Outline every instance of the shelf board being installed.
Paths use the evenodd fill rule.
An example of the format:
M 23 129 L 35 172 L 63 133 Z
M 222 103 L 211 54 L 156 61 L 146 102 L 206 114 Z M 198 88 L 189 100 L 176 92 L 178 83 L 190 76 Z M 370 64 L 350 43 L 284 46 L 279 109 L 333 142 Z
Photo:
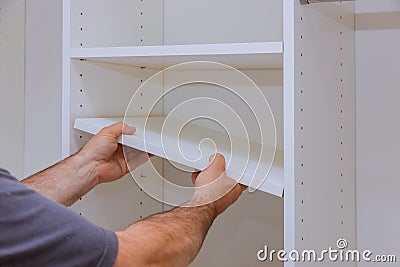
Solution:
M 238 69 L 281 69 L 283 66 L 283 42 L 256 42 L 254 43 L 238 43 L 216 44 L 182 45 L 150 46 L 120 47 L 77 48 L 71 48 L 71 59 L 86 59 L 86 60 L 139 67 L 143 67 L 155 69 L 162 69 L 176 64 L 193 61 L 211 61 L 225 64 Z
M 177 137 L 175 130 L 180 128 L 180 122 L 172 120 L 167 121 L 166 117 L 132 117 L 124 119 L 126 123 L 137 128 L 135 135 L 125 135 L 120 138 L 119 142 L 127 146 L 144 151 L 169 160 L 196 169 L 204 169 L 208 164 L 208 157 L 216 152 L 223 154 L 227 162 L 227 175 L 236 179 L 240 179 L 239 183 L 249 186 L 257 187 L 257 189 L 280 197 L 283 195 L 283 152 L 279 151 L 275 151 L 275 157 L 272 166 L 268 162 L 260 161 L 258 157 L 260 150 L 266 151 L 270 149 L 258 143 L 250 142 L 246 140 L 231 136 L 227 139 L 232 143 L 227 144 L 225 138 L 221 132 L 200 126 L 196 125 L 189 127 L 187 131 L 181 131 Z M 74 128 L 92 134 L 96 134 L 103 128 L 124 120 L 123 118 L 80 118 L 75 120 Z M 257 170 L 262 170 L 263 175 L 269 174 L 261 185 L 252 186 L 252 174 Z M 233 162 L 244 162 L 247 164 L 245 170 L 241 168 L 240 164 L 229 164 Z M 216 143 L 208 142 L 202 142 L 206 139 L 212 139 Z M 233 154 L 231 151 L 235 150 L 229 145 L 239 147 Z M 167 125 L 172 123 L 172 127 Z

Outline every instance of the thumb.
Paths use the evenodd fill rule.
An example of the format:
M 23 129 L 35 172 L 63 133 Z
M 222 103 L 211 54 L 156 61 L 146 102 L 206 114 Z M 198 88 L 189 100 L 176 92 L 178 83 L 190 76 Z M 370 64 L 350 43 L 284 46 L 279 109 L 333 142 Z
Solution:
M 200 173 L 200 171 L 197 171 L 193 172 L 191 176 L 192 180 L 192 182 L 194 185 L 197 178 Z
M 122 129 L 122 134 L 128 135 L 132 135 L 136 133 L 136 127 L 130 126 L 126 124 L 123 124 Z
M 222 174 L 226 169 L 226 164 L 224 156 L 221 154 L 217 153 L 217 154 L 210 156 L 209 160 L 209 164 L 207 168 L 206 169 L 207 171 L 214 172 L 220 174 Z
M 136 132 L 136 128 L 128 125 L 121 122 L 119 122 L 107 127 L 102 129 L 99 134 L 103 134 L 110 135 L 116 138 L 120 137 L 123 134 L 133 134 Z

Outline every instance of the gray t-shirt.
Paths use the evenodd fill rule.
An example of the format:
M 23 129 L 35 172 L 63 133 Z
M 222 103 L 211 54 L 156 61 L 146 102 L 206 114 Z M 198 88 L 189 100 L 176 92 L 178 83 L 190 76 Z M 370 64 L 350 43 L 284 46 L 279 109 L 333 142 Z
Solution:
M 21 184 L 5 170 L 0 169 L 0 266 L 112 266 L 116 258 L 118 249 L 118 241 L 115 233 L 95 225 L 72 211 L 50 200 Z

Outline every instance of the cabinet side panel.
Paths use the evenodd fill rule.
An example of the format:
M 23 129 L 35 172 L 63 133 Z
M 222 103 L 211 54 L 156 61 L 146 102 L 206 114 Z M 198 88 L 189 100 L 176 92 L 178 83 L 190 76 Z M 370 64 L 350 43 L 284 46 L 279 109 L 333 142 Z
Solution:
M 357 2 L 356 27 L 356 66 L 357 88 L 357 234 L 358 248 L 362 251 L 367 249 L 373 251 L 373 257 L 380 255 L 396 255 L 398 263 L 400 259 L 400 250 L 398 244 L 400 238 L 398 205 L 400 198 L 398 191 L 400 183 L 399 178 L 400 125 L 399 121 L 400 107 L 399 103 L 400 93 L 400 2 L 396 0 L 367 0 Z M 358 266 L 377 266 L 375 262 L 362 262 Z
M 247 1 L 244 5 L 243 1 L 235 0 L 226 1 L 220 0 L 204 0 L 200 1 L 192 0 L 169 0 L 165 2 L 164 24 L 165 44 L 186 44 L 246 42 L 278 41 L 282 41 L 282 0 L 253 0 Z
M 346 239 L 349 249 L 354 249 L 356 245 L 355 190 L 355 74 L 354 59 L 355 55 L 354 14 L 354 3 L 345 2 L 339 3 L 326 3 L 301 6 L 299 1 L 295 1 L 295 14 L 294 18 L 295 32 L 295 69 L 294 73 L 295 81 L 294 125 L 295 149 L 294 175 L 295 181 L 295 212 L 294 216 L 296 249 L 300 252 L 309 249 L 315 250 L 318 256 L 324 250 L 329 248 L 338 249 L 337 244 L 338 239 Z M 329 266 L 337 264 L 326 256 L 322 262 L 298 262 L 295 266 Z M 341 262 L 341 266 L 356 266 L 355 261 Z
M 0 96 L 1 101 L 0 110 L 0 121 L 2 125 L 0 133 L 0 148 L 1 146 L 0 161 L 1 167 L 9 170 L 14 175 L 22 179 L 24 172 L 24 112 L 25 108 L 24 97 L 24 72 L 25 40 L 25 0 L 5 0 L 0 2 L 0 89 L 1 87 Z
M 284 248 L 287 252 L 295 249 L 296 236 L 295 225 L 295 216 L 296 212 L 295 205 L 295 180 L 294 173 L 295 169 L 294 152 L 295 135 L 294 126 L 294 98 L 295 86 L 294 67 L 295 61 L 294 26 L 294 11 L 295 1 L 283 1 L 284 22 L 284 60 L 283 79 L 284 83 L 283 102 L 284 142 Z M 292 267 L 296 264 L 293 262 L 286 262 L 284 267 Z

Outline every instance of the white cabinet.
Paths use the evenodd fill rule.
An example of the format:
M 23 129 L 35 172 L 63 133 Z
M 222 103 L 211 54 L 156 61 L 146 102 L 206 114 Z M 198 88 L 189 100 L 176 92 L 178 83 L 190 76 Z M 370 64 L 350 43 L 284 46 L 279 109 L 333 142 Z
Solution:
M 178 119 L 186 118 L 189 111 L 204 117 L 206 110 L 222 118 L 221 124 L 198 121 L 204 131 L 204 138 L 213 138 L 220 125 L 240 131 L 233 119 L 236 113 L 243 121 L 249 137 L 261 151 L 269 151 L 260 144 L 276 145 L 272 168 L 260 191 L 251 194 L 246 193 L 242 200 L 217 220 L 199 256 L 192 266 L 253 266 L 266 264 L 257 260 L 257 251 L 267 245 L 271 249 L 299 250 L 312 247 L 317 250 L 326 249 L 327 244 L 334 247 L 338 238 L 346 238 L 350 248 L 356 247 L 355 228 L 355 70 L 354 2 L 323 3 L 303 6 L 296 0 L 207 1 L 159 0 L 116 1 L 96 0 L 64 0 L 63 119 L 63 157 L 76 152 L 94 132 L 113 121 L 105 118 L 125 117 L 164 117 L 174 113 Z M 93 221 L 118 230 L 147 215 L 170 208 L 148 196 L 128 175 L 124 180 L 95 190 L 77 204 L 74 209 Z M 179 170 L 168 161 L 157 158 L 153 160 L 154 170 L 149 163 L 134 172 L 141 185 L 154 187 L 160 199 L 179 202 L 185 198 L 168 189 L 165 182 L 155 182 L 158 171 L 168 180 L 181 186 L 188 186 L 190 173 Z M 259 88 L 260 96 L 251 93 L 253 89 L 233 77 L 234 70 L 215 65 L 175 69 L 153 76 L 166 67 L 188 61 L 213 61 L 232 66 L 251 78 Z M 223 103 L 217 109 L 207 103 L 202 110 L 197 106 L 175 114 L 175 109 L 188 99 L 213 98 L 227 103 L 233 114 L 223 113 Z M 247 105 L 240 95 L 231 94 L 240 91 L 255 103 L 265 96 L 270 106 Z M 181 162 L 161 149 L 148 147 L 149 152 Z M 217 82 L 207 83 L 204 77 L 226 82 L 238 90 L 229 91 Z M 273 115 L 274 131 L 267 127 L 270 110 Z M 307 266 L 311 264 L 287 262 L 286 266 Z M 257 115 L 268 119 L 259 128 Z M 135 140 L 124 143 L 144 149 Z M 136 91 L 135 105 L 127 106 Z M 282 266 L 276 259 L 270 266 Z M 151 102 L 162 94 L 162 101 Z M 187 147 L 196 149 L 196 142 Z M 226 153 L 234 158 L 238 153 Z M 153 140 L 161 138 L 153 134 Z M 197 82 L 185 83 L 186 79 Z
M 0 2 L 0 76 L 2 107 L 1 119 L 2 125 L 0 163 L 20 177 L 42 169 L 61 158 L 61 134 L 63 157 L 75 153 L 92 135 L 73 128 L 77 118 L 100 120 L 123 117 L 132 96 L 147 79 L 165 67 L 187 61 L 215 61 L 233 66 L 252 78 L 268 101 L 275 120 L 277 149 L 283 162 L 274 165 L 282 174 L 272 176 L 280 181 L 279 191 L 244 193 L 240 200 L 216 220 L 193 266 L 283 266 L 281 262 L 259 262 L 257 252 L 262 248 L 292 250 L 336 248 L 336 240 L 346 238 L 349 248 L 370 249 L 376 254 L 399 254 L 397 247 L 399 217 L 395 211 L 399 202 L 397 160 L 399 145 L 398 109 L 400 2 L 396 0 L 371 0 L 349 1 L 309 0 L 319 4 L 300 5 L 300 0 L 202 1 L 162 0 L 83 0 L 5 0 Z M 76 204 L 73 209 L 98 224 L 115 229 L 122 229 L 137 219 L 170 208 L 149 196 L 128 176 L 118 182 L 100 186 Z M 259 135 L 248 107 L 216 86 L 194 83 L 177 87 L 152 110 L 150 117 L 165 117 L 186 100 L 205 96 L 223 100 L 243 117 L 251 140 L 258 142 Z M 137 100 L 142 104 L 130 106 L 130 116 L 147 118 L 146 106 L 170 86 L 184 77 L 196 77 L 200 74 L 223 78 L 228 76 L 220 67 L 200 71 L 191 69 L 171 71 L 148 84 L 151 88 L 140 93 Z M 148 164 L 134 172 L 143 187 L 150 186 L 165 200 L 184 201 L 180 193 L 171 191 L 156 179 L 156 171 Z M 190 186 L 190 173 L 180 171 L 167 161 L 156 157 L 152 165 L 170 181 L 183 186 Z M 284 266 L 331 266 L 331 261 L 313 263 L 305 262 L 287 262 Z M 83 125 L 88 132 L 95 131 L 101 126 L 91 123 Z M 208 107 L 190 112 L 207 111 L 221 114 L 221 109 Z M 377 263 L 362 262 L 357 266 L 373 266 Z M 238 126 L 229 120 L 234 116 L 224 116 L 232 127 Z M 218 125 L 202 124 L 217 131 Z M 357 265 L 353 263 L 338 262 L 334 265 Z M 283 189 L 285 198 L 275 196 Z M 63 64 L 61 77 L 61 51 L 63 51 Z M 178 117 L 182 120 L 187 114 L 181 112 Z M 188 154 L 197 150 L 185 149 Z M 208 150 L 211 143 L 203 143 Z

